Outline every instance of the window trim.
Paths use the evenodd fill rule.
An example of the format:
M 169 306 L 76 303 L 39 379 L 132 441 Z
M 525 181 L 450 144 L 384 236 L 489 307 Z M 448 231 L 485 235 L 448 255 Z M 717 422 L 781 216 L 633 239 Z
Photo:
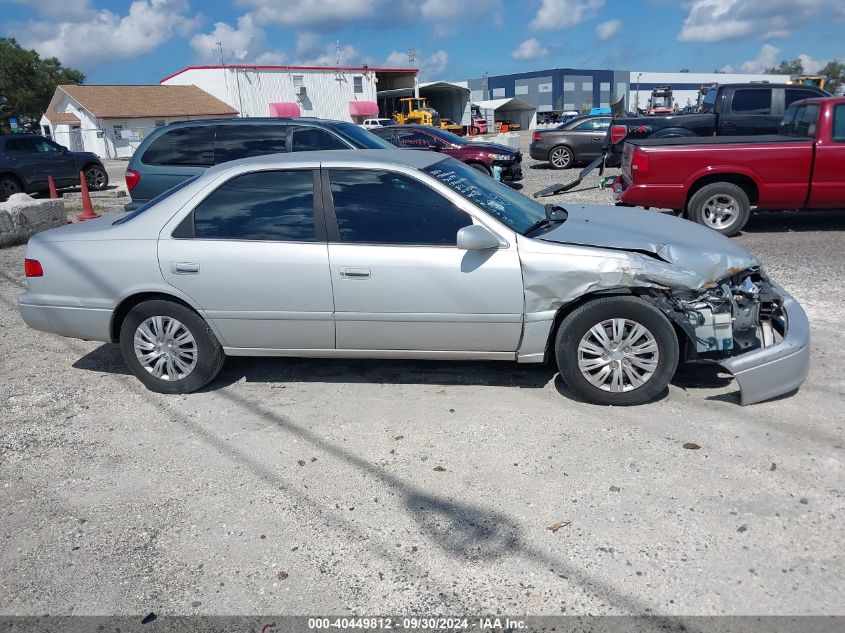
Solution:
M 838 103 L 833 105 L 832 109 L 830 126 L 831 134 L 831 142 L 840 144 L 845 143 L 845 136 L 838 138 L 835 136 L 837 116 L 838 113 L 840 113 L 845 123 L 845 103 Z
M 468 216 L 473 224 L 479 224 L 488 228 L 476 215 L 470 212 L 423 179 L 400 170 L 392 169 L 387 166 L 381 166 L 377 168 L 357 167 L 321 167 L 322 200 L 327 230 L 327 241 L 329 245 L 399 248 L 429 248 L 458 249 L 457 244 L 426 244 L 371 242 L 346 242 L 341 239 L 332 196 L 330 176 L 330 171 L 380 171 L 399 175 L 415 181 L 444 198 L 457 209 Z M 510 245 L 495 230 L 494 232 L 500 240 L 500 244 L 496 250 L 507 249 Z
M 173 228 L 170 234 L 170 238 L 176 240 L 190 240 L 208 242 L 234 242 L 288 244 L 317 244 L 324 245 L 327 241 L 327 230 L 326 215 L 324 209 L 324 201 L 321 184 L 319 167 L 305 167 L 286 169 L 269 167 L 265 168 L 243 171 L 233 175 L 212 188 L 193 204 L 187 214 L 180 219 Z M 195 229 L 195 210 L 213 194 L 228 183 L 239 177 L 264 172 L 301 172 L 304 171 L 311 171 L 313 188 L 312 203 L 314 218 L 315 240 L 289 240 L 234 238 L 217 238 L 197 237 Z M 177 235 L 177 234 L 190 217 L 190 229 L 186 235 Z

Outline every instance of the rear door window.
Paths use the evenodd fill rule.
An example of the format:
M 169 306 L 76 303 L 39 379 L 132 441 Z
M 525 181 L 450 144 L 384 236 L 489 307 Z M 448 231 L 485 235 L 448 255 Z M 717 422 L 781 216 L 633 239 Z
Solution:
M 772 106 L 772 90 L 769 88 L 755 89 L 738 89 L 734 92 L 732 104 L 732 111 L 736 113 L 771 114 Z
M 210 125 L 203 126 L 175 128 L 164 133 L 152 142 L 145 151 L 141 159 L 144 164 L 151 165 L 165 165 L 198 166 L 207 167 L 213 164 L 214 153 L 213 148 L 216 126 Z
M 239 125 L 218 125 L 214 145 L 214 165 L 238 159 L 276 153 L 283 153 L 287 151 L 287 141 L 288 125 Z
M 787 88 L 785 96 L 785 104 L 787 107 L 796 101 L 811 98 L 816 98 L 821 95 L 809 90 L 797 88 Z
M 34 145 L 29 138 L 7 138 L 5 144 L 5 152 L 13 154 L 28 154 L 35 153 L 36 150 Z
M 312 242 L 316 240 L 314 205 L 314 172 L 310 170 L 277 171 L 273 170 L 244 174 L 227 181 L 201 202 L 194 210 L 194 236 L 199 239 L 286 241 Z
M 606 131 L 608 128 L 610 123 L 610 119 L 604 118 L 587 119 L 571 129 L 582 131 Z
M 298 127 L 293 129 L 292 142 L 292 151 L 296 152 L 303 151 L 313 151 L 343 149 L 350 149 L 349 145 L 333 134 L 322 129 L 314 127 Z
M 436 145 L 435 139 L 431 136 L 420 131 L 414 130 L 400 130 L 395 131 L 397 139 L 397 144 L 400 148 L 409 149 L 429 149 L 432 145 Z
M 840 104 L 835 106 L 834 113 L 832 139 L 837 142 L 845 142 L 845 104 Z
M 811 138 L 815 137 L 819 108 L 818 104 L 810 104 L 794 108 L 795 114 L 789 121 L 785 118 L 781 129 L 781 133 L 789 136 L 800 137 L 807 137 Z

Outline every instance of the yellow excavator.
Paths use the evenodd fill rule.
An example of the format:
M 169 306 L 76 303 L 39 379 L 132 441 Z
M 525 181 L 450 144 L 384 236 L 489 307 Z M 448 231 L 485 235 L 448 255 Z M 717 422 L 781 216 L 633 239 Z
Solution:
M 791 78 L 788 82 L 789 84 L 798 85 L 816 86 L 824 91 L 830 80 L 825 76 L 808 76 L 796 76 Z
M 428 106 L 426 97 L 410 97 L 408 98 L 400 98 L 400 111 L 393 114 L 394 121 L 398 124 L 417 124 L 429 126 L 447 130 L 454 133 L 461 134 L 465 133 L 463 127 L 454 123 L 447 119 L 441 119 L 439 114 L 435 109 Z

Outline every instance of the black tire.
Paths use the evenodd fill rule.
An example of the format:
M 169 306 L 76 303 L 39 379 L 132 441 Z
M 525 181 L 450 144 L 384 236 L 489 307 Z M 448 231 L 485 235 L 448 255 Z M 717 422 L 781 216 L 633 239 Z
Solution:
M 225 359 L 222 347 L 207 323 L 198 314 L 184 306 L 167 300 L 149 300 L 141 303 L 131 309 L 121 325 L 119 339 L 119 348 L 130 371 L 151 391 L 168 394 L 194 392 L 212 381 L 222 369 Z M 173 380 L 157 378 L 141 364 L 135 352 L 135 335 L 140 325 L 151 317 L 163 317 L 179 321 L 192 336 L 196 345 L 196 365 L 184 377 Z
M 7 175 L 0 178 L 0 201 L 6 201 L 12 194 L 24 192 L 24 190 L 19 180 L 15 176 Z
M 569 169 L 574 163 L 574 155 L 572 151 L 569 147 L 562 145 L 554 147 L 550 151 L 548 157 L 548 163 L 552 169 Z
M 679 356 L 679 346 L 676 334 L 669 320 L 655 307 L 638 297 L 618 296 L 594 299 L 576 309 L 564 318 L 558 329 L 555 346 L 557 364 L 563 381 L 583 399 L 594 404 L 624 406 L 637 405 L 649 402 L 664 392 L 677 367 Z M 631 323 L 641 325 L 651 336 L 657 348 L 657 353 L 642 354 L 635 358 L 656 361 L 656 368 L 643 383 L 636 387 L 629 377 L 632 368 L 629 360 L 626 368 L 620 364 L 635 356 L 624 353 L 624 349 L 614 348 L 613 353 L 621 353 L 623 360 L 607 360 L 606 363 L 619 362 L 619 372 L 622 377 L 622 387 L 629 390 L 611 391 L 593 384 L 587 379 L 579 366 L 579 346 L 594 326 L 600 325 L 612 319 L 621 319 Z M 634 339 L 633 343 L 640 341 L 649 339 Z M 611 388 L 608 383 L 602 387 Z M 622 329 L 630 334 L 631 330 Z
M 489 176 L 492 176 L 492 172 L 485 165 L 478 163 L 470 163 L 469 166 L 479 171 L 484 173 Z
M 729 237 L 737 234 L 744 228 L 750 216 L 750 202 L 747 194 L 742 188 L 734 184 L 726 182 L 719 182 L 706 185 L 693 194 L 687 206 L 687 214 L 689 219 Z M 721 214 L 729 214 L 727 218 Z
M 89 190 L 96 191 L 104 190 L 108 185 L 109 181 L 107 173 L 101 166 L 94 164 L 85 167 L 83 173 Z

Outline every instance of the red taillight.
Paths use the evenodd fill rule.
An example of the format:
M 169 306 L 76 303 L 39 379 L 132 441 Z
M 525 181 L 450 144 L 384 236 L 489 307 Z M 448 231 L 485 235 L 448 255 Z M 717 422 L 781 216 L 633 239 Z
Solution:
M 627 126 L 623 125 L 612 125 L 610 130 L 611 134 L 611 143 L 616 144 L 620 142 L 624 139 L 627 134 Z
M 642 173 L 647 171 L 649 167 L 649 160 L 647 155 L 640 151 L 634 150 L 631 168 L 632 172 L 637 172 Z
M 127 169 L 125 173 L 125 180 L 127 185 L 127 189 L 131 192 L 140 180 L 140 174 L 135 170 L 131 169 Z
M 41 263 L 37 260 L 25 258 L 24 267 L 25 276 L 29 278 L 30 277 L 39 277 L 43 276 L 43 269 Z
M 532 137 L 534 141 L 535 140 L 541 140 L 542 138 L 540 133 L 536 132 L 534 132 Z

